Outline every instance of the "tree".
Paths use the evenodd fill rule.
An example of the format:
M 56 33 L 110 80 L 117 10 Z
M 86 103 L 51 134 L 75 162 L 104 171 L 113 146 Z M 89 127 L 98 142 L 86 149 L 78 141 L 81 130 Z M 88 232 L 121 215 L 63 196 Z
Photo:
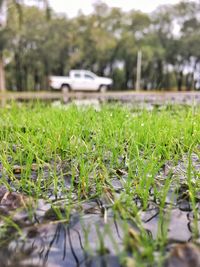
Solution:
M 141 12 L 136 11 L 132 11 L 130 12 L 124 16 L 124 18 L 122 22 L 122 31 L 121 36 L 119 42 L 119 58 L 121 62 L 122 62 L 124 66 L 125 76 L 125 81 L 124 88 L 127 88 L 131 86 L 133 88 L 135 85 L 136 77 L 137 55 L 139 50 L 143 50 L 143 43 L 149 28 L 150 24 L 150 19 L 148 15 Z
M 200 82 L 197 78 L 197 71 L 200 67 L 200 53 L 198 48 L 200 41 L 200 7 L 194 2 L 184 1 L 176 5 L 167 5 L 159 7 L 154 13 L 148 14 L 133 10 L 129 12 L 125 12 L 118 8 L 112 8 L 101 2 L 97 2 L 94 6 L 94 12 L 87 16 L 80 13 L 77 17 L 70 19 L 64 16 L 52 13 L 51 20 L 46 21 L 46 12 L 40 8 L 13 4 L 8 13 L 7 26 L 1 29 L 0 36 L 0 51 L 4 51 L 8 63 L 6 69 L 7 85 L 14 90 L 38 90 L 46 88 L 49 74 L 66 75 L 71 68 L 89 69 L 100 75 L 107 75 L 112 77 L 115 83 L 114 88 L 135 88 L 137 57 L 138 50 L 142 50 L 142 77 L 141 84 L 144 89 L 154 89 L 161 90 L 175 88 L 179 90 L 193 90 Z M 19 24 L 19 17 L 23 18 Z
M 17 90 L 33 90 L 48 89 L 48 76 L 53 73 L 56 75 L 62 75 L 66 74 L 69 55 L 69 34 L 71 31 L 70 24 L 66 18 L 60 16 L 58 17 L 52 17 L 52 19 L 47 22 L 45 11 L 41 10 L 36 7 L 23 6 L 23 23 L 20 28 L 16 27 L 14 12 L 14 10 L 9 10 L 8 23 L 7 27 L 12 30 L 12 42 L 10 42 L 10 49 L 13 59 L 9 65 L 9 73 L 13 73 L 10 76 L 8 81 L 10 88 L 17 87 Z
M 22 10 L 22 6 L 23 2 L 20 0 L 11 0 L 13 1 L 5 0 L 0 0 L 0 44 L 0 92 L 4 92 L 6 89 L 5 75 L 4 64 L 3 52 L 8 40 L 6 40 L 5 36 L 7 21 L 7 4 L 10 3 L 14 5 L 18 13 L 19 21 L 20 25 L 22 22 L 22 17 L 23 19 Z M 46 10 L 47 12 L 47 16 L 49 16 L 49 10 L 48 0 L 38 0 L 43 2 Z
M 153 15 L 155 28 L 155 32 L 157 36 L 160 40 L 160 42 L 165 52 L 162 57 L 162 60 L 166 69 L 171 69 L 169 73 L 174 73 L 176 80 L 176 86 L 179 92 L 185 89 L 189 89 L 194 88 L 193 76 L 198 63 L 198 56 L 196 57 L 198 53 L 197 45 L 200 41 L 199 34 L 199 30 L 200 26 L 199 21 L 200 10 L 199 5 L 195 2 L 184 1 L 174 5 L 169 5 L 160 7 Z M 163 75 L 166 76 L 166 73 Z

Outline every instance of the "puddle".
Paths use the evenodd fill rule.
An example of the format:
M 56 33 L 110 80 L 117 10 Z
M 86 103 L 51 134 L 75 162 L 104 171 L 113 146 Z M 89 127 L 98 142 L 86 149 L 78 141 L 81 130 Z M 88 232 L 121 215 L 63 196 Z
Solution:
M 43 266 L 62 267 L 67 266 L 71 267 L 76 266 L 102 266 L 101 261 L 105 262 L 106 266 L 119 266 L 119 260 L 116 255 L 120 254 L 122 250 L 122 238 L 123 234 L 122 222 L 118 220 L 114 220 L 113 216 L 108 217 L 107 223 L 105 223 L 103 218 L 97 214 L 86 214 L 82 216 L 77 214 L 72 216 L 69 223 L 51 223 L 41 224 L 36 227 L 30 227 L 23 230 L 23 239 L 22 237 L 10 242 L 7 247 L 3 247 L 4 255 L 9 255 L 9 257 L 3 256 L 3 266 Z
M 125 104 L 135 108 L 139 110 L 144 109 L 150 111 L 155 108 L 164 109 L 168 105 L 172 105 L 176 104 L 194 106 L 200 104 L 200 96 L 199 92 L 183 92 L 179 93 L 175 92 L 142 92 L 138 93 L 134 91 L 122 91 L 120 92 L 110 91 L 104 94 L 100 93 L 82 92 L 73 92 L 68 94 L 64 94 L 60 92 L 33 92 L 9 93 L 0 96 L 0 107 L 11 107 L 10 104 L 11 101 L 15 101 L 19 103 L 30 102 L 36 102 L 40 101 L 46 103 L 52 104 L 53 107 L 65 109 L 73 103 L 79 107 L 91 106 L 95 108 L 96 110 L 100 110 L 102 103 L 109 103 L 114 102 Z

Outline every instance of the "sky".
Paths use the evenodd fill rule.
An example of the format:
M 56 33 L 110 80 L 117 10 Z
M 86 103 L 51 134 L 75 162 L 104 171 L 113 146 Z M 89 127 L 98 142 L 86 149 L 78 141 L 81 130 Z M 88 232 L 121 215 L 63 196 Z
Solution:
M 147 12 L 151 12 L 155 9 L 160 5 L 167 4 L 175 4 L 181 1 L 179 0 L 104 0 L 103 2 L 107 3 L 109 6 L 114 7 L 119 7 L 126 11 L 133 9 L 142 10 L 140 11 Z M 95 0 L 49 0 L 51 7 L 57 12 L 62 13 L 66 13 L 69 17 L 73 17 L 77 15 L 77 14 L 80 9 L 82 10 L 84 14 L 88 14 L 91 13 L 93 9 L 92 5 L 97 1 Z

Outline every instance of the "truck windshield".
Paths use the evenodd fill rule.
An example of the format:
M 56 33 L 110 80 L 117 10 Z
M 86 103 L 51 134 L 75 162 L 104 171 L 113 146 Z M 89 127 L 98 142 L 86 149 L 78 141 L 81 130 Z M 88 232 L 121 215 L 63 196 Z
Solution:
M 89 79 L 89 75 L 92 79 L 94 79 L 98 76 L 97 75 L 91 72 L 88 72 L 84 75 L 86 76 L 87 75 Z

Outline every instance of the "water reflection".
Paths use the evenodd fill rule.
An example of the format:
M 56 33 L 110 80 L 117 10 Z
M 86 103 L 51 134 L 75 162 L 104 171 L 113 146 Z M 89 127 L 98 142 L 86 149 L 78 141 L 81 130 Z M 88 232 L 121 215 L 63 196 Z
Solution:
M 144 105 L 146 109 L 146 104 L 154 106 L 159 105 L 167 105 L 180 104 L 195 105 L 200 104 L 200 96 L 199 92 L 183 92 L 179 93 L 175 92 L 145 92 L 123 91 L 119 92 L 111 91 L 105 94 L 99 93 L 91 93 L 75 92 L 67 94 L 63 94 L 60 92 L 54 93 L 56 92 L 27 92 L 9 93 L 3 96 L 0 96 L 0 105 L 5 107 L 7 103 L 13 100 L 19 101 L 36 101 L 51 102 L 58 101 L 63 104 L 74 102 L 78 105 L 83 105 L 94 104 L 96 107 L 100 103 L 115 101 L 120 102 L 125 104 L 140 105 Z
M 71 99 L 67 97 L 62 100 L 64 101 L 56 100 L 58 101 L 53 101 L 52 104 L 53 107 L 66 109 L 68 106 L 73 105 L 77 105 L 75 106 L 83 108 L 86 107 L 92 107 L 96 110 L 99 111 L 101 109 L 101 105 L 103 102 L 103 101 L 93 98 L 95 99 Z
M 120 267 L 120 256 L 124 251 L 125 247 L 123 241 L 128 229 L 134 229 L 135 233 L 139 231 L 135 224 L 125 222 L 119 218 L 115 217 L 111 209 L 108 213 L 107 224 L 100 213 L 94 214 L 87 213 L 80 215 L 76 213 L 73 215 L 68 223 L 58 223 L 51 221 L 45 222 L 45 220 L 39 224 L 27 227 L 23 230 L 23 236 L 19 237 L 15 236 L 11 242 L 2 246 L 0 252 L 1 266 L 6 267 L 19 267 L 23 266 L 30 267 L 62 267 L 66 266 L 71 267 L 98 267 L 102 266 L 109 267 Z M 193 236 L 192 231 L 193 218 L 191 212 L 183 212 L 176 208 L 172 209 L 169 221 L 169 213 L 166 208 L 162 221 L 155 204 L 155 208 L 151 207 L 141 213 L 141 217 L 143 228 L 147 231 L 149 238 L 153 240 L 157 238 L 160 233 L 163 236 L 166 232 L 167 225 L 167 236 L 170 243 L 181 243 L 191 241 Z
M 1 249 L 0 252 L 4 255 L 2 263 L 4 267 L 33 266 L 63 267 L 66 266 L 70 267 L 99 266 L 120 266 L 118 257 L 116 256 L 122 249 L 122 241 L 119 237 L 119 231 L 121 231 L 120 223 L 111 217 L 108 220 L 108 224 L 105 224 L 103 218 L 98 215 L 87 214 L 78 220 L 72 221 L 68 224 L 58 223 L 59 224 L 50 223 L 38 226 L 37 231 L 33 231 L 33 229 L 27 229 L 26 238 L 20 238 L 15 241 L 12 241 L 7 248 Z M 115 245 L 113 242 L 113 237 L 116 243 Z M 103 243 L 102 243 L 98 240 L 103 240 Z M 101 264 L 103 260 L 104 265 Z

